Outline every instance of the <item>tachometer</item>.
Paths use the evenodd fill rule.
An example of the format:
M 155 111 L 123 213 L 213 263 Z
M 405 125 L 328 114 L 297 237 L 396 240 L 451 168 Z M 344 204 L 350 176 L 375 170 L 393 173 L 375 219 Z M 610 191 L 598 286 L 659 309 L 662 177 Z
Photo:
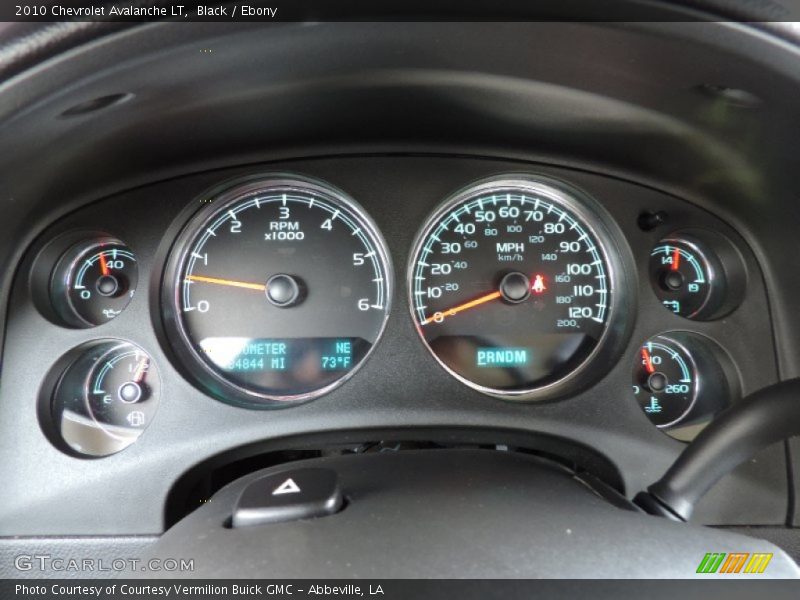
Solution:
M 247 405 L 263 405 L 311 399 L 339 385 L 363 363 L 382 334 L 390 306 L 392 274 L 384 243 L 374 224 L 352 200 L 329 186 L 301 178 L 277 177 L 248 182 L 219 195 L 195 216 L 179 240 L 168 267 L 164 298 L 166 322 L 178 356 L 203 385 L 220 399 Z
M 615 314 L 615 270 L 606 251 L 608 237 L 601 216 L 590 207 L 591 199 L 559 183 L 542 178 L 516 176 L 489 180 L 475 185 L 449 199 L 432 217 L 417 239 L 409 272 L 410 303 L 417 328 L 428 349 L 445 369 L 465 383 L 487 394 L 520 399 L 538 399 L 562 393 L 606 343 L 609 327 Z

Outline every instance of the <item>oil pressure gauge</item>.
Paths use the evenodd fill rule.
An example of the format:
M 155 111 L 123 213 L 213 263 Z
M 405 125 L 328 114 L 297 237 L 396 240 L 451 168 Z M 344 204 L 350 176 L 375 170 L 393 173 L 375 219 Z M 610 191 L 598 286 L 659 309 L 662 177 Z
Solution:
M 53 271 L 50 284 L 50 294 L 52 305 L 61 321 L 70 326 L 78 328 L 93 327 L 112 320 L 126 308 L 134 295 L 138 278 L 137 260 L 132 251 L 120 241 L 109 237 L 101 237 L 91 240 L 81 240 L 68 249 L 57 262 Z

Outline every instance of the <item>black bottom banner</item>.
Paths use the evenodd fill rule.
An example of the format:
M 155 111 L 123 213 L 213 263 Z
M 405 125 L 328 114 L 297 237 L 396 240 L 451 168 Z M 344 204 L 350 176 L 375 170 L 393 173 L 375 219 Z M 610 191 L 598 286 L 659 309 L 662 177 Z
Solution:
M 4 600 L 17 599 L 87 600 L 91 599 L 112 600 L 155 599 L 188 600 L 228 600 L 257 599 L 294 600 L 306 598 L 324 598 L 394 600 L 429 598 L 486 599 L 533 598 L 539 599 L 586 598 L 629 598 L 636 594 L 652 599 L 704 599 L 717 597 L 733 600 L 765 595 L 771 599 L 800 598 L 800 584 L 794 581 L 725 579 L 691 580 L 470 580 L 259 580 L 88 580 L 0 580 L 0 597 Z

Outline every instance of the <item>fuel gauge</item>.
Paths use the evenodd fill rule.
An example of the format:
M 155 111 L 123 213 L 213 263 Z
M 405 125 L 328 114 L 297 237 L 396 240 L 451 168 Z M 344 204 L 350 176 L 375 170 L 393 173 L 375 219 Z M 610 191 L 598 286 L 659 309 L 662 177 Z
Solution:
M 52 393 L 50 415 L 58 436 L 71 452 L 86 456 L 105 456 L 121 451 L 136 441 L 152 420 L 158 406 L 160 384 L 157 372 L 150 356 L 140 348 L 130 343 L 110 339 L 92 342 L 73 351 L 57 370 L 61 373 Z

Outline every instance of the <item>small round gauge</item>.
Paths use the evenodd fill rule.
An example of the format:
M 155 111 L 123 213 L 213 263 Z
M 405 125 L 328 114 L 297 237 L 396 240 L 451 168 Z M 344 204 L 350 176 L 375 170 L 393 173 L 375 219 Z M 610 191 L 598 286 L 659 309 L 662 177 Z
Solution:
M 372 351 L 384 328 L 390 306 L 392 275 L 385 245 L 375 225 L 351 198 L 325 184 L 297 177 L 277 176 L 249 181 L 222 192 L 196 214 L 181 235 L 169 260 L 163 293 L 165 320 L 175 352 L 188 370 L 217 398 L 245 406 L 268 406 L 286 402 L 308 400 L 334 388 L 354 373 Z
M 51 411 L 58 434 L 71 451 L 84 456 L 106 456 L 120 451 L 135 442 L 152 420 L 158 406 L 159 380 L 157 372 L 150 356 L 137 346 L 116 340 L 103 340 L 89 343 L 74 352 L 53 393 Z
M 101 238 L 96 240 L 79 242 L 66 251 L 56 265 L 51 280 L 51 299 L 56 312 L 65 323 L 74 327 L 90 327 L 102 324 L 116 317 L 127 307 L 135 292 L 138 276 L 136 257 L 128 247 L 113 238 Z
M 510 399 L 533 400 L 562 393 L 601 350 L 609 350 L 609 330 L 615 319 L 621 299 L 614 296 L 620 280 L 606 250 L 611 244 L 601 213 L 590 208 L 592 201 L 575 190 L 550 179 L 525 176 L 509 176 L 482 181 L 451 197 L 437 210 L 419 236 L 413 252 L 409 272 L 410 309 L 423 342 L 440 364 L 459 380 L 484 393 Z
M 636 400 L 648 419 L 663 432 L 680 441 L 691 441 L 714 416 L 742 395 L 737 371 L 729 355 L 720 346 L 710 339 L 697 333 L 681 331 L 673 331 L 652 337 L 641 346 L 637 355 L 633 371 L 633 389 Z
M 681 420 L 690 410 L 696 399 L 700 382 L 696 365 L 692 356 L 686 348 L 677 342 L 663 336 L 659 336 L 648 341 L 641 347 L 639 361 L 634 371 L 634 392 L 641 407 L 650 420 L 658 427 L 667 427 Z
M 677 314 L 689 318 L 699 318 L 715 307 L 709 304 L 715 289 L 717 273 L 710 260 L 697 244 L 686 240 L 676 239 L 666 239 L 654 247 L 650 255 L 650 272 L 651 282 L 656 295 L 665 307 Z

